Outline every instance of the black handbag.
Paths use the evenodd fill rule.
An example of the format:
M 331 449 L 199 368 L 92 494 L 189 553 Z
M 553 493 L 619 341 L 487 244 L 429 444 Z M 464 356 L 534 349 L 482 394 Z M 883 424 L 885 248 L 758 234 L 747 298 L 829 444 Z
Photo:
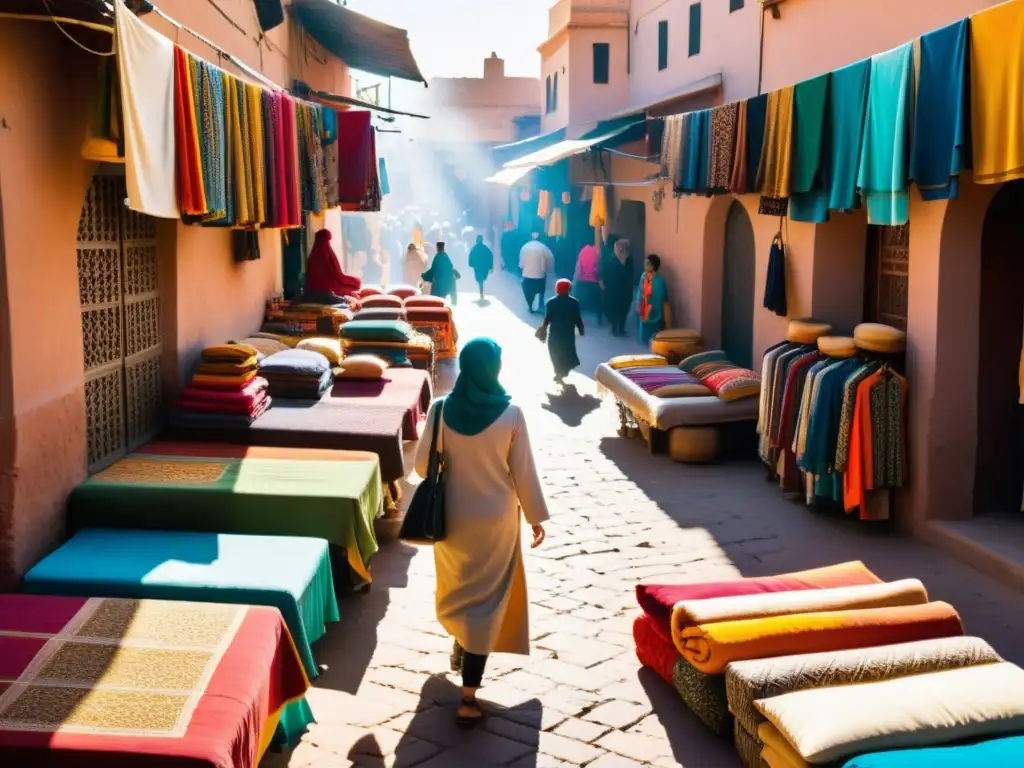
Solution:
M 432 431 L 427 475 L 414 491 L 399 534 L 400 539 L 407 542 L 424 544 L 444 541 L 446 534 L 444 471 L 444 460 L 438 448 L 438 441 L 443 414 L 444 399 L 438 405 Z

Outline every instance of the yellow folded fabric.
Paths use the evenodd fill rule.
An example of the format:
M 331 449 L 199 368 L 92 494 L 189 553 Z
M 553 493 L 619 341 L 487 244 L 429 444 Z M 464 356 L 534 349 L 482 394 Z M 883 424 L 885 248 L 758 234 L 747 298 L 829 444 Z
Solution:
M 224 344 L 206 347 L 201 354 L 204 361 L 213 362 L 242 362 L 257 356 L 258 350 L 251 346 L 246 344 Z
M 1024 80 L 1021 76 L 1020 64 L 1024 56 L 1024 2 L 1006 2 L 971 16 L 970 29 L 970 68 L 974 179 L 980 184 L 997 184 L 1024 177 Z
M 759 724 L 757 736 L 765 745 L 762 751 L 762 760 L 771 768 L 806 768 L 810 766 L 778 730 L 769 722 Z
M 193 385 L 202 388 L 206 388 L 230 390 L 241 389 L 249 382 L 256 378 L 256 370 L 240 375 L 206 375 L 199 373 L 194 375 L 192 381 Z
M 226 375 L 228 376 L 241 375 L 258 369 L 257 358 L 253 357 L 246 361 L 238 363 L 220 363 L 204 362 L 199 365 L 196 373 L 207 375 Z
M 665 366 L 669 365 L 668 360 L 661 356 L 649 354 L 638 354 L 613 357 L 608 361 L 608 365 L 615 370 L 619 370 L 638 367 Z
M 592 197 L 589 218 L 589 222 L 590 226 L 596 228 L 604 226 L 607 222 L 607 203 L 604 186 L 596 186 L 592 188 Z
M 927 590 L 918 579 L 907 579 L 895 582 L 833 588 L 764 593 L 716 598 L 680 601 L 673 606 L 671 621 L 672 638 L 681 654 L 692 653 L 695 646 L 692 629 L 700 633 L 699 626 L 724 622 L 833 611 L 923 604 L 928 602 Z

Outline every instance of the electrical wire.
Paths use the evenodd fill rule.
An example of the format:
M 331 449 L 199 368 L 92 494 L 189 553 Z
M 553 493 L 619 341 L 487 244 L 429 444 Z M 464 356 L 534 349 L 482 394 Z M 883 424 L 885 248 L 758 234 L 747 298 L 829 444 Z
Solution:
M 43 0 L 43 4 L 49 14 L 54 24 L 63 35 L 80 49 L 90 54 L 102 57 L 109 57 L 115 55 L 115 45 L 112 38 L 112 46 L 110 52 L 103 52 L 92 49 L 80 42 L 63 27 L 59 19 L 53 12 L 48 0 Z

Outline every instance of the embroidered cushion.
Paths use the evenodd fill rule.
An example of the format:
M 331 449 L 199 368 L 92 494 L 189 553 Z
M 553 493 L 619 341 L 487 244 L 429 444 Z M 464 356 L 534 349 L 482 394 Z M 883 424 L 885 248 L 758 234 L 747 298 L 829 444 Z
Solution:
M 415 332 L 411 325 L 406 322 L 398 320 L 366 320 L 356 319 L 343 325 L 340 332 L 343 339 L 350 339 L 364 341 L 409 342 Z
M 833 358 L 848 358 L 856 355 L 857 349 L 854 338 L 850 337 L 827 336 L 823 336 L 818 338 L 817 342 L 818 348 L 821 353 Z
M 857 347 L 868 351 L 887 354 L 894 354 L 903 352 L 906 348 L 906 333 L 894 327 L 875 323 L 864 323 L 857 326 L 854 331 L 854 339 Z
M 319 353 L 326 357 L 329 363 L 333 366 L 338 364 L 342 357 L 342 352 L 340 339 L 335 338 L 316 337 L 304 339 L 299 342 L 296 348 L 302 350 L 307 350 Z
M 334 368 L 335 379 L 348 379 L 377 380 L 381 379 L 388 367 L 387 362 L 380 358 L 372 355 L 353 355 L 345 358 Z
M 695 374 L 699 380 L 724 402 L 731 402 L 748 397 L 756 396 L 760 394 L 761 383 L 759 374 L 751 370 L 740 368 L 735 366 L 723 367 L 721 363 L 710 363 L 705 366 L 708 370 L 702 370 L 700 366 Z
M 686 357 L 678 365 L 679 369 L 687 373 L 694 373 L 695 368 L 702 364 L 712 362 L 720 362 L 727 361 L 726 353 L 722 350 L 710 350 Z
M 378 308 L 403 308 L 403 300 L 393 295 L 377 295 L 375 296 L 368 296 L 361 300 L 361 309 Z
M 406 284 L 397 284 L 399 285 L 389 286 L 388 290 L 388 294 L 400 299 L 404 299 L 416 296 L 420 291 L 414 286 Z
M 796 319 L 789 322 L 786 338 L 789 342 L 803 344 L 812 344 L 816 342 L 819 337 L 829 335 L 832 331 L 832 326 L 812 319 Z
M 650 354 L 640 354 L 636 355 L 627 355 L 614 357 L 608 361 L 608 365 L 613 369 L 618 370 L 639 367 L 669 365 L 668 361 L 662 356 Z

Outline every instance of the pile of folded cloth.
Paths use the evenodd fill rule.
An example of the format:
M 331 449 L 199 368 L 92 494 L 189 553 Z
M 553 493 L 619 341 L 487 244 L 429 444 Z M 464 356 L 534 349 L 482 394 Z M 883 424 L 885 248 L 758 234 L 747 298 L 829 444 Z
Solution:
M 185 388 L 172 416 L 172 420 L 181 425 L 232 426 L 248 426 L 271 406 L 267 380 L 257 375 L 260 356 L 258 349 L 246 344 L 225 344 L 208 347 L 201 352 L 202 360 L 190 384 Z
M 259 368 L 261 376 L 267 380 L 270 394 L 275 398 L 320 399 L 333 383 L 332 367 L 330 362 L 322 353 L 307 349 L 289 349 L 269 356 L 262 361 Z
M 343 324 L 352 318 L 355 307 L 348 304 L 328 305 L 309 302 L 294 303 L 278 300 L 272 300 L 267 303 L 262 331 L 297 336 L 306 336 L 314 334 L 336 335 Z
M 989 765 L 1024 765 L 1024 741 L 994 737 L 1024 734 L 1024 672 L 1007 663 L 982 639 L 965 637 L 957 610 L 945 602 L 930 602 L 923 585 L 914 579 L 885 583 L 858 561 L 779 576 L 676 585 L 641 584 L 635 589 L 642 612 L 633 623 L 638 659 L 674 687 L 696 716 L 715 733 L 732 737 L 743 762 L 752 768 L 796 768 L 824 764 L 846 768 L 909 768 L 913 766 L 980 765 L 992 755 L 1013 754 L 1014 761 Z M 990 684 L 1000 674 L 1017 688 L 1015 695 Z M 927 749 L 967 739 L 985 743 Z M 959 755 L 975 762 L 943 762 Z
M 404 300 L 407 321 L 417 330 L 430 337 L 434 343 L 438 359 L 451 359 L 456 357 L 458 336 L 451 309 L 442 298 L 430 296 L 413 296 Z
M 391 367 L 413 367 L 430 371 L 433 376 L 435 357 L 435 347 L 430 338 L 424 334 L 419 333 L 406 321 L 386 319 L 378 320 L 368 320 L 356 319 L 341 328 L 341 341 L 345 356 L 357 354 L 378 356 L 388 362 Z

